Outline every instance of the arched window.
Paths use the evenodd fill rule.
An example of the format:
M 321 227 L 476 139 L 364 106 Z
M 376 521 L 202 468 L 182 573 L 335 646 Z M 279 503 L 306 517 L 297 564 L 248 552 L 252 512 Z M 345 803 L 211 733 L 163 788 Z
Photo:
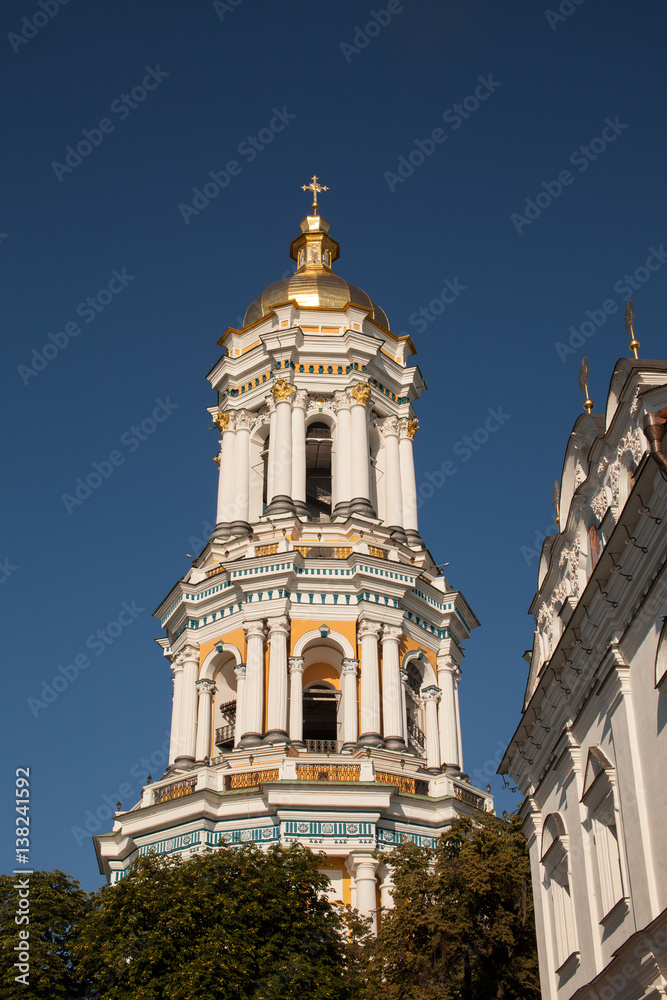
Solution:
M 621 857 L 621 846 L 616 815 L 614 791 L 615 775 L 613 766 L 597 746 L 589 750 L 585 776 L 583 802 L 588 808 L 589 824 L 597 870 L 599 890 L 600 918 L 604 918 L 624 896 Z
M 545 822 L 542 837 L 542 853 L 541 860 L 544 870 L 544 884 L 547 894 L 552 927 L 553 945 L 556 969 L 559 969 L 576 950 L 576 940 L 573 905 L 570 888 L 569 855 L 569 844 L 562 818 L 557 812 L 548 816 Z
M 306 430 L 306 504 L 311 518 L 315 520 L 328 520 L 331 514 L 332 504 L 332 441 L 331 430 L 326 423 L 319 421 L 309 424 Z
M 306 687 L 303 692 L 303 741 L 336 741 L 338 725 L 337 721 L 339 693 L 332 685 L 326 682 L 314 682 Z
M 420 692 L 424 682 L 423 672 L 420 666 L 420 660 L 412 660 L 408 661 L 407 668 L 406 713 L 407 741 L 409 747 L 420 756 L 425 755 L 425 738 L 423 730 L 421 717 L 422 713 Z

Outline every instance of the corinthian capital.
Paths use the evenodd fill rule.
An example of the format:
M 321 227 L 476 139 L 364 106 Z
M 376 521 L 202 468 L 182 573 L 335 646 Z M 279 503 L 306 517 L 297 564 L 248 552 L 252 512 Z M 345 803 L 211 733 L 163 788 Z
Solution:
M 402 634 L 402 630 L 400 627 L 389 625 L 384 625 L 382 631 L 382 642 L 389 641 L 400 641 Z
M 235 417 L 235 428 L 238 430 L 250 430 L 253 424 L 254 416 L 250 411 L 244 409 L 236 412 Z
M 275 382 L 270 391 L 274 398 L 276 403 L 281 402 L 288 401 L 290 397 L 294 392 L 294 386 L 293 386 L 280 376 Z
M 193 644 L 187 643 L 180 652 L 183 658 L 184 662 L 194 660 L 199 661 L 199 647 Z
M 381 623 L 364 620 L 359 623 L 358 630 L 358 635 L 359 639 L 363 639 L 364 637 L 371 636 L 377 640 L 381 631 L 382 627 Z
M 377 426 L 382 439 L 386 435 L 395 436 L 399 436 L 400 426 L 400 422 L 398 417 L 392 415 L 378 421 Z
M 352 398 L 354 403 L 366 406 L 369 402 L 372 395 L 370 387 L 365 383 L 359 383 L 348 390 Z
M 201 695 L 206 695 L 211 696 L 216 693 L 216 687 L 213 680 L 204 678 L 197 681 L 196 685 Z
M 264 638 L 265 634 L 264 620 L 258 620 L 256 621 L 252 621 L 243 626 L 247 639 L 254 637 Z
M 273 634 L 286 634 L 289 630 L 289 619 L 285 616 L 268 618 L 267 622 L 269 633 L 269 638 L 271 638 Z

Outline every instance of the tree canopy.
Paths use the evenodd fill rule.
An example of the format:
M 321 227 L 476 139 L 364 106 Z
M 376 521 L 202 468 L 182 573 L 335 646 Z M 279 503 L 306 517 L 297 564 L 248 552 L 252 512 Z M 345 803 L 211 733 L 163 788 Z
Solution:
M 536 1000 L 540 995 L 530 874 L 527 846 L 516 815 L 504 820 L 485 812 L 474 817 L 459 817 L 431 850 L 405 843 L 384 858 L 394 868 L 394 910 L 383 911 L 379 936 L 368 964 L 370 981 L 368 996 L 382 995 L 387 1000 Z
M 87 997 L 108 1000 L 301 1000 L 351 1000 L 356 996 L 354 982 L 345 969 L 346 927 L 342 916 L 326 897 L 327 878 L 317 871 L 323 860 L 297 844 L 285 849 L 274 844 L 265 852 L 251 844 L 238 847 L 221 846 L 213 852 L 184 860 L 148 855 L 138 861 L 119 884 L 102 890 L 94 899 L 94 909 L 85 922 L 74 951 L 90 987 Z
M 0 955 L 3 963 L 0 972 L 1 995 L 4 1000 L 68 1000 L 83 996 L 81 980 L 71 951 L 81 925 L 90 906 L 88 894 L 81 890 L 78 881 L 57 870 L 52 872 L 36 871 L 28 876 L 0 875 Z M 29 954 L 30 971 L 27 981 L 15 981 L 24 972 L 15 965 L 20 954 L 19 945 Z M 25 920 L 25 911 L 20 911 L 16 922 L 21 887 L 27 882 L 29 891 L 29 920 Z

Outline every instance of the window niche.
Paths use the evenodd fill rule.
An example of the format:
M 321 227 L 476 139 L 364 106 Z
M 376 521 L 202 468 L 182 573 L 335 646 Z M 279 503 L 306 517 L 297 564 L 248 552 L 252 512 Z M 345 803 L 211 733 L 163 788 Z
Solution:
M 624 889 L 621 856 L 621 839 L 618 828 L 614 794 L 615 774 L 613 766 L 598 746 L 590 749 L 588 756 L 582 801 L 588 810 L 589 827 L 597 873 L 599 896 L 599 920 L 604 923 L 609 915 L 624 898 Z
M 544 884 L 547 894 L 552 927 L 553 947 L 556 971 L 562 971 L 577 956 L 576 933 L 573 904 L 570 889 L 569 854 L 569 843 L 563 820 L 557 812 L 548 816 L 545 822 L 542 838 L 542 850 L 541 863 L 544 869 Z

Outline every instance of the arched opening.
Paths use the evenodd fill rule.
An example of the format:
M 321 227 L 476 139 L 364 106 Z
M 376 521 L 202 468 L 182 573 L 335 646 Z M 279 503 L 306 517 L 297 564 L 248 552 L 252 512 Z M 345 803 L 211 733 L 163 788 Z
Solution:
M 406 717 L 408 744 L 409 748 L 420 756 L 425 755 L 425 737 L 421 724 L 421 698 L 420 694 L 424 679 L 419 660 L 410 660 L 407 665 Z
M 333 686 L 326 682 L 319 681 L 311 684 L 303 690 L 303 738 L 305 742 L 312 741 L 336 741 L 337 735 L 337 721 L 339 694 Z
M 260 454 L 262 486 L 262 513 L 272 498 L 268 496 L 269 482 L 269 456 L 270 434 L 266 434 Z
M 308 425 L 306 429 L 306 502 L 310 518 L 314 520 L 328 520 L 331 514 L 332 504 L 332 441 L 331 430 L 327 424 L 321 421 L 317 421 Z

